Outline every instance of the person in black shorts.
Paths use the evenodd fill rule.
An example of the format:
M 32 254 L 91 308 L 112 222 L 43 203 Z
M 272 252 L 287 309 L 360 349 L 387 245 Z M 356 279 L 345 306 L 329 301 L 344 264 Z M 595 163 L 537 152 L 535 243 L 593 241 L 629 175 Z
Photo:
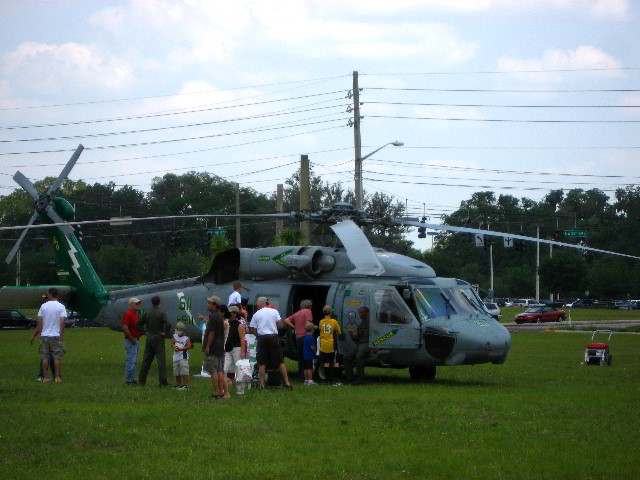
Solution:
M 275 309 L 267 307 L 268 303 L 266 297 L 258 297 L 256 304 L 257 311 L 253 316 L 249 327 L 251 333 L 257 334 L 258 338 L 257 347 L 257 357 L 259 368 L 259 380 L 260 388 L 264 388 L 266 364 L 274 368 L 278 366 L 282 376 L 284 387 L 291 390 L 293 388 L 289 381 L 286 367 L 284 363 L 284 357 L 281 349 L 279 343 L 277 324 L 281 319 L 279 312 Z

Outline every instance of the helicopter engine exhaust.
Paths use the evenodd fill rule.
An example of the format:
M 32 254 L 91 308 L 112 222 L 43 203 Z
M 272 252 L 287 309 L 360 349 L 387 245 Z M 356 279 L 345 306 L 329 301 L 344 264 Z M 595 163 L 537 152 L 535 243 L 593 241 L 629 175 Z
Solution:
M 335 258 L 325 252 L 321 247 L 288 247 L 271 247 L 256 249 L 240 249 L 238 277 L 248 279 L 262 279 L 285 278 L 292 274 L 301 273 L 310 278 L 315 278 L 322 273 L 331 271 L 335 266 Z

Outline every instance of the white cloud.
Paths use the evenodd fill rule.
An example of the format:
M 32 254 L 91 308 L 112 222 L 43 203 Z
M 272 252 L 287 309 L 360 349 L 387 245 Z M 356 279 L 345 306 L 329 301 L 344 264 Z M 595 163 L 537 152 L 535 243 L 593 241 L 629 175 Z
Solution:
M 564 10 L 583 11 L 596 18 L 620 20 L 627 18 L 629 9 L 629 0 L 396 0 L 392 1 L 384 0 L 315 0 L 311 3 L 318 8 L 336 9 L 378 15 L 387 15 L 406 11 L 425 12 L 439 12 L 463 14 L 469 14 L 499 10 L 547 10 L 551 8 Z
M 499 70 L 506 71 L 512 71 L 515 78 L 531 83 L 551 84 L 562 82 L 567 76 L 561 72 L 548 72 L 553 70 L 615 69 L 621 67 L 621 62 L 596 47 L 590 46 L 580 46 L 573 50 L 550 49 L 545 51 L 540 58 L 524 58 L 502 57 L 498 59 L 497 64 Z M 620 74 L 614 70 L 610 71 L 594 71 L 593 74 L 613 76 Z M 535 75 L 528 73 L 517 73 L 526 71 L 543 71 Z
M 97 46 L 74 43 L 56 44 L 49 44 L 33 42 L 23 42 L 14 50 L 6 54 L 0 59 L 3 75 L 10 76 L 15 87 L 26 88 L 41 92 L 57 92 L 69 89 L 76 85 L 90 85 L 97 89 L 119 89 L 132 80 L 132 70 L 126 63 L 115 57 L 106 56 Z

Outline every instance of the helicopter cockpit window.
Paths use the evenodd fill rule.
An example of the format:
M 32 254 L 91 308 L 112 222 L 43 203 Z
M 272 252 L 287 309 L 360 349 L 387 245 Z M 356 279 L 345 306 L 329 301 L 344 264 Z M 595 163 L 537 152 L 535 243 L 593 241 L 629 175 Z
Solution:
M 407 324 L 412 323 L 413 315 L 408 307 L 396 290 L 391 288 L 377 290 L 374 295 L 374 299 L 376 304 L 377 316 L 378 323 L 393 324 Z
M 481 301 L 470 287 L 453 287 L 451 288 L 420 288 L 416 289 L 416 302 L 421 315 L 424 319 L 428 319 L 438 317 L 446 317 L 455 314 L 464 315 L 479 314 L 486 314 Z
M 455 313 L 452 307 L 448 305 L 446 299 L 443 295 L 441 289 L 437 288 L 418 288 L 416 292 L 415 296 L 418 309 L 423 319 L 427 319 L 446 316 Z

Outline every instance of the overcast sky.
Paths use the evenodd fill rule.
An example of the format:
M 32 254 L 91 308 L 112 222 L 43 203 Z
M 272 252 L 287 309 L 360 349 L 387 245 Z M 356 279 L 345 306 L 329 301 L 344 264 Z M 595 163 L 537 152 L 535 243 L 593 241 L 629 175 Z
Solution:
M 432 219 L 452 211 L 475 191 L 487 190 L 539 200 L 551 189 L 600 188 L 612 196 L 616 187 L 637 183 L 640 176 L 640 30 L 638 2 L 623 0 L 458 0 L 152 1 L 0 1 L 0 194 L 9 194 L 15 186 L 11 177 L 18 168 L 33 181 L 58 173 L 79 142 L 87 148 L 69 178 L 149 189 L 152 178 L 168 172 L 207 171 L 269 194 L 298 168 L 300 155 L 309 154 L 315 173 L 353 188 L 353 133 L 349 109 L 353 70 L 360 73 L 363 155 L 394 139 L 404 142 L 404 147 L 388 146 L 365 161 L 364 187 L 367 192 L 383 191 L 407 203 L 410 214 L 427 213 Z

